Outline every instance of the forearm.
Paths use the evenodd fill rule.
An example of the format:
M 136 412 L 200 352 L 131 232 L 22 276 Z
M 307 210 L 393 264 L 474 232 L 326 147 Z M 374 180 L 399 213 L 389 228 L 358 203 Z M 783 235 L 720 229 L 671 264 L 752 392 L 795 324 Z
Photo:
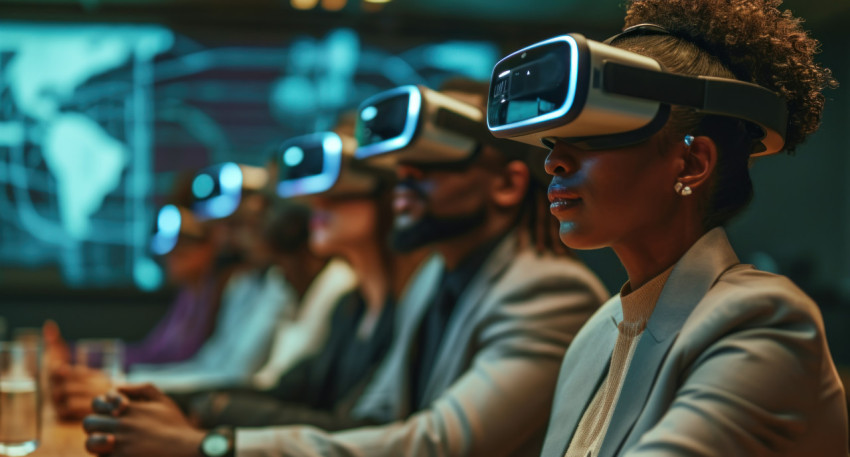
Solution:
M 313 426 L 329 432 L 371 425 L 377 425 L 375 421 L 367 419 L 356 419 L 345 413 L 315 409 L 300 404 L 257 399 L 257 401 L 242 401 L 229 404 L 215 419 L 215 424 L 204 423 L 207 425 L 231 425 L 241 427 L 264 427 L 294 425 L 302 425 Z

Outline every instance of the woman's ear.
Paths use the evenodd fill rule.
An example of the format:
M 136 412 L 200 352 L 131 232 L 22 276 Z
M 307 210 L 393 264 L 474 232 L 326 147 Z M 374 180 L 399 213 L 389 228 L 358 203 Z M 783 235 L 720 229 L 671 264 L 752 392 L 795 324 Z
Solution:
M 698 136 L 696 137 L 688 137 L 689 142 L 683 140 L 682 147 L 682 151 L 683 167 L 678 177 L 678 181 L 694 190 L 707 187 L 708 183 L 717 163 L 717 147 L 715 142 L 710 138 L 706 136 Z
M 498 206 L 504 208 L 514 207 L 521 204 L 527 192 L 528 187 L 530 184 L 530 171 L 528 167 L 524 162 L 517 160 L 513 160 L 506 165 L 494 179 L 492 188 L 492 201 Z

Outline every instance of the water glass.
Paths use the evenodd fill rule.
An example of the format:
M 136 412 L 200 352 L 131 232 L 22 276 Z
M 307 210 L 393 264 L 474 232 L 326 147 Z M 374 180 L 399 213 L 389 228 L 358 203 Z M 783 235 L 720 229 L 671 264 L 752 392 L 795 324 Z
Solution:
M 0 343 L 0 455 L 15 457 L 30 454 L 38 447 L 41 427 L 41 399 L 39 386 L 41 359 L 41 346 L 13 342 L 11 343 Z
M 77 365 L 83 366 L 100 372 L 108 378 L 113 387 L 124 382 L 125 376 L 123 368 L 124 362 L 124 346 L 122 341 L 117 339 L 84 339 L 78 341 L 75 345 L 75 361 Z

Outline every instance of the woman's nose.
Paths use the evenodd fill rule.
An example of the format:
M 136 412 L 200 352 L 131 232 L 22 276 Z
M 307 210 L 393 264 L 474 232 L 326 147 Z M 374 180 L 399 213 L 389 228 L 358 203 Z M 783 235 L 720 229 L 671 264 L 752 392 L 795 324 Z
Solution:
M 577 163 L 570 151 L 570 146 L 558 140 L 550 151 L 545 161 L 545 170 L 549 175 L 556 176 L 565 176 L 574 173 L 578 168 Z

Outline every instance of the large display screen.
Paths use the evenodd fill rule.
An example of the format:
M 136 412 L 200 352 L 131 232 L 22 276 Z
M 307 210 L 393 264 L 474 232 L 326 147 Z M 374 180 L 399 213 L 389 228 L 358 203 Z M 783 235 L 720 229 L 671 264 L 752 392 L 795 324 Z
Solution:
M 156 208 L 166 203 L 186 203 L 175 196 L 174 188 L 204 167 L 226 162 L 263 166 L 284 139 L 333 128 L 339 115 L 375 93 L 404 84 L 437 85 L 448 77 L 459 75 L 485 80 L 501 54 L 497 46 L 488 42 L 424 42 L 402 49 L 366 42 L 356 29 L 332 29 L 262 45 L 225 45 L 226 37 L 211 45 L 158 25 L 35 23 L 0 21 L 0 288 L 11 286 L 3 272 L 15 271 L 16 282 L 24 271 L 33 271 L 33 281 L 43 281 L 43 270 L 59 270 L 63 284 L 74 287 L 134 286 L 148 290 L 161 287 L 162 272 L 149 248 Z

